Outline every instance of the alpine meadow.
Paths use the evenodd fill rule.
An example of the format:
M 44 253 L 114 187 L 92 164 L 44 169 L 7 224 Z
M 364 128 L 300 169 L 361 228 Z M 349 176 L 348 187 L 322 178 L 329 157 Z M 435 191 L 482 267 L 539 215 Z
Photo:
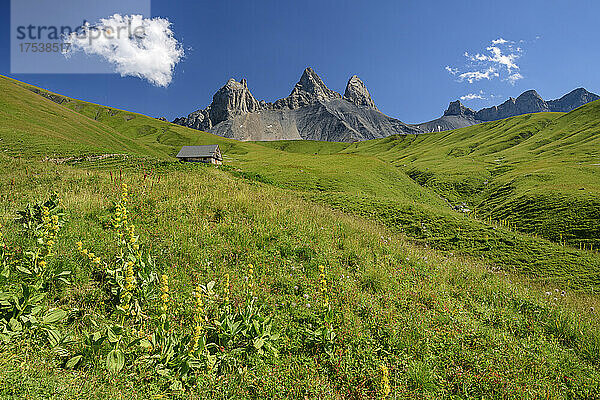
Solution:
M 239 141 L 151 117 L 66 97 L 7 77 L 0 78 L 0 398 L 61 399 L 250 398 L 349 399 L 600 399 L 600 100 L 591 101 L 571 111 L 529 113 L 446 131 L 405 133 L 369 140 L 338 142 L 303 140 Z M 175 157 L 183 146 L 217 144 L 223 157 L 223 165 L 179 162 Z M 333 101 L 339 113 L 364 106 L 344 104 L 340 96 Z M 286 112 L 261 104 L 261 118 Z

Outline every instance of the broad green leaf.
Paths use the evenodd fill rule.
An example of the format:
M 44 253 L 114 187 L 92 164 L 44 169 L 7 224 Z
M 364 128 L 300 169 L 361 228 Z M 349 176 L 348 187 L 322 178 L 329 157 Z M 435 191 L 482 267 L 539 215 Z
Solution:
M 180 380 L 176 380 L 170 385 L 170 389 L 174 391 L 181 391 L 183 390 L 183 386 Z
M 19 332 L 22 330 L 22 326 L 20 322 L 16 319 L 12 318 L 9 322 L 8 325 L 10 329 L 14 332 Z
M 55 309 L 47 312 L 45 316 L 43 317 L 42 322 L 46 324 L 52 324 L 60 321 L 65 318 L 68 314 L 66 311 L 59 309 Z
M 70 356 L 70 354 L 69 350 L 64 347 L 60 346 L 56 346 L 53 350 L 59 357 L 66 357 Z
M 34 306 L 31 311 L 31 315 L 36 315 L 40 313 L 43 309 L 43 307 L 41 306 Z
M 36 304 L 40 302 L 45 298 L 46 294 L 47 293 L 40 293 L 35 295 L 30 299 L 30 303 L 32 304 Z
M 82 357 L 82 355 L 78 355 L 73 357 L 72 357 L 66 362 L 65 367 L 67 369 L 72 369 L 78 364 Z
M 116 333 L 112 326 L 107 329 L 107 337 L 109 342 L 114 344 L 118 342 L 120 338 L 120 335 Z
M 49 342 L 51 347 L 53 347 L 57 346 L 61 339 L 61 335 L 59 331 L 55 329 L 47 329 L 46 331 L 48 339 Z
M 33 275 L 31 271 L 27 268 L 21 265 L 17 265 L 16 268 L 18 271 L 27 275 Z
M 93 343 L 95 345 L 102 344 L 100 343 L 104 340 L 104 336 L 99 332 L 94 332 L 94 333 L 90 335 Z
M 254 341 L 254 347 L 258 350 L 260 350 L 263 346 L 265 342 L 264 338 L 256 338 Z
M 123 352 L 117 349 L 109 352 L 106 359 L 106 366 L 109 371 L 113 373 L 119 372 L 124 366 L 125 361 Z
M 143 349 L 148 350 L 152 348 L 153 347 L 151 342 L 147 339 L 144 338 L 139 341 L 139 343 L 140 347 L 145 348 Z

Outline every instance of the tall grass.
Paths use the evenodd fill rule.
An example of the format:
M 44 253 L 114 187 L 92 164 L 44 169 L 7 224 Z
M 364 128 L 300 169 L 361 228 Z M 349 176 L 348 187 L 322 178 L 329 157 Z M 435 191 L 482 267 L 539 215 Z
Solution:
M 202 376 L 192 388 L 172 395 L 195 398 L 313 398 L 367 398 L 382 395 L 382 365 L 386 365 L 391 398 L 525 398 L 599 398 L 600 378 L 597 351 L 599 343 L 596 298 L 577 294 L 553 285 L 543 286 L 468 257 L 456 257 L 415 245 L 402 234 L 368 219 L 352 216 L 302 200 L 293 192 L 233 176 L 225 171 L 203 166 L 157 170 L 151 176 L 136 168 L 124 169 L 120 175 L 101 170 L 90 170 L 3 158 L 0 185 L 13 188 L 2 192 L 0 214 L 7 243 L 25 246 L 26 241 L 12 220 L 16 210 L 55 191 L 63 200 L 67 219 L 56 248 L 59 259 L 74 272 L 74 284 L 58 288 L 49 296 L 49 305 L 80 309 L 83 315 L 100 313 L 103 294 L 95 279 L 93 266 L 78 259 L 76 242 L 93 243 L 95 254 L 115 254 L 116 246 L 108 231 L 112 212 L 111 199 L 118 197 L 123 182 L 130 188 L 130 215 L 143 247 L 156 258 L 169 278 L 169 292 L 175 302 L 188 305 L 198 283 L 230 276 L 233 302 L 245 285 L 249 264 L 253 264 L 253 291 L 276 322 L 283 336 L 279 357 L 256 362 L 244 368 Z M 130 370 L 115 375 L 108 372 L 102 362 L 87 364 L 75 370 L 65 370 L 54 354 L 26 341 L 0 346 L 0 392 L 3 397 L 104 398 L 147 398 L 168 393 L 161 382 Z M 336 333 L 332 352 L 321 352 L 318 342 L 306 342 L 302 325 L 315 332 L 315 308 L 322 304 L 322 271 L 327 272 L 328 302 L 337 314 L 331 321 Z M 61 327 L 76 338 L 91 328 L 84 318 Z

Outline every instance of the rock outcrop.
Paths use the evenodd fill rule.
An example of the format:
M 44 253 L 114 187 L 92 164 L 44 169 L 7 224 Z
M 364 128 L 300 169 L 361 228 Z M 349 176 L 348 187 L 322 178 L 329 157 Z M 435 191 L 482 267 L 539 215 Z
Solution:
M 227 83 L 216 92 L 210 105 L 206 108 L 202 110 L 197 110 L 186 117 L 178 118 L 172 122 L 178 124 L 200 130 L 207 131 L 222 122 L 242 114 L 260 111 L 263 107 L 254 97 L 248 88 L 245 78 L 238 82 L 233 79 L 229 79 Z
M 437 132 L 462 128 L 480 123 L 482 121 L 477 121 L 474 117 L 475 111 L 470 108 L 466 107 L 458 100 L 450 103 L 443 116 L 437 119 L 423 123 L 413 125 L 417 128 L 424 132 Z
M 565 95 L 558 99 L 549 101 L 547 102 L 549 107 L 550 111 L 557 112 L 568 112 L 592 101 L 599 100 L 600 96 L 590 92 L 583 88 L 578 88 Z
M 375 104 L 370 95 L 365 85 L 358 76 L 354 75 L 349 79 L 345 91 L 343 98 L 353 103 L 358 106 L 365 107 L 370 107 L 376 109 Z
M 350 142 L 385 137 L 393 134 L 412 133 L 421 133 L 419 129 L 387 116 L 377 109 L 364 83 L 356 76 L 350 78 L 344 96 L 328 88 L 312 68 L 306 68 L 298 82 L 288 96 L 271 103 L 256 100 L 249 91 L 246 81 L 236 82 L 233 78 L 213 96 L 213 101 L 207 108 L 193 112 L 186 117 L 177 118 L 174 123 L 209 132 L 222 136 L 239 140 L 269 140 L 300 139 Z
M 446 116 L 455 116 L 474 117 L 475 111 L 470 108 L 466 107 L 458 100 L 450 103 L 447 109 L 443 115 Z
M 299 81 L 295 86 L 289 96 L 285 98 L 277 100 L 273 105 L 273 109 L 283 109 L 287 108 L 292 110 L 321 101 L 328 101 L 343 97 L 338 93 L 329 89 L 311 67 L 307 67 L 304 71 Z
M 459 100 L 451 102 L 442 116 L 434 120 L 418 124 L 407 124 L 379 112 L 364 83 L 355 74 L 349 79 L 343 96 L 328 87 L 312 68 L 306 68 L 289 95 L 272 103 L 257 100 L 252 94 L 245 79 L 238 82 L 232 78 L 216 92 L 209 107 L 192 112 L 186 117 L 176 118 L 173 123 L 239 140 L 273 140 L 300 139 L 350 142 L 385 137 L 395 134 L 407 134 L 444 131 L 461 128 L 488 121 L 492 121 L 529 113 L 553 111 L 568 112 L 600 97 L 582 88 L 577 89 L 556 100 L 546 101 L 534 90 L 528 90 L 516 98 L 510 98 L 502 104 L 476 111 L 463 105 Z
M 428 122 L 412 125 L 425 132 L 436 132 L 445 130 L 456 129 L 484 122 L 498 120 L 525 114 L 541 112 L 568 112 L 583 105 L 592 101 L 599 100 L 600 96 L 592 93 L 582 88 L 578 88 L 565 95 L 559 99 L 546 101 L 534 90 L 529 90 L 523 93 L 515 99 L 511 97 L 500 105 L 486 108 L 476 111 L 466 107 L 458 100 L 450 103 L 449 107 L 440 118 Z
M 548 105 L 535 90 L 528 90 L 516 98 L 510 98 L 499 106 L 494 106 L 489 108 L 485 108 L 475 113 L 475 119 L 482 121 L 492 121 L 529 113 L 542 112 L 548 112 L 550 110 Z

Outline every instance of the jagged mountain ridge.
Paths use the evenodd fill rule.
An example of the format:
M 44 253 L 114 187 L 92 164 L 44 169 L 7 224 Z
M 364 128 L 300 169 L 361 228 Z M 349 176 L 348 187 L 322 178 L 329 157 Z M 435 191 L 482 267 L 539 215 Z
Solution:
M 249 90 L 245 78 L 240 83 L 231 78 L 213 97 L 213 101 L 207 108 L 195 111 L 186 117 L 177 118 L 174 123 L 209 132 L 226 137 L 241 140 L 269 140 L 300 139 L 350 142 L 385 137 L 393 134 L 410 133 L 422 133 L 419 129 L 381 113 L 376 106 L 363 82 L 355 75 L 350 78 L 343 96 L 327 87 L 311 67 L 305 69 L 300 79 L 288 96 L 271 103 L 256 100 Z
M 252 94 L 245 79 L 238 82 L 232 78 L 216 92 L 211 103 L 208 107 L 193 112 L 186 117 L 176 118 L 173 123 L 213 133 L 225 137 L 240 140 L 274 140 L 297 139 L 351 142 L 384 137 L 394 134 L 427 133 L 461 128 L 484 122 L 502 119 L 523 114 L 539 112 L 568 112 L 600 97 L 582 88 L 576 89 L 556 100 L 545 101 L 535 90 L 528 90 L 516 98 L 510 98 L 502 104 L 476 111 L 464 106 L 459 100 L 451 102 L 441 118 L 418 124 L 406 124 L 382 113 L 378 110 L 365 85 L 356 74 L 349 79 L 343 96 L 327 87 L 311 67 L 305 69 L 300 79 L 288 96 L 271 103 L 257 100 Z
M 590 92 L 583 88 L 579 88 L 572 91 L 558 99 L 546 101 L 534 90 L 529 90 L 524 92 L 515 99 L 511 97 L 500 105 L 486 108 L 476 111 L 466 107 L 458 100 L 451 102 L 443 116 L 435 120 L 424 123 L 413 125 L 417 128 L 427 132 L 433 132 L 460 128 L 484 122 L 498 120 L 524 114 L 543 112 L 568 112 L 592 101 L 600 99 L 600 96 Z

